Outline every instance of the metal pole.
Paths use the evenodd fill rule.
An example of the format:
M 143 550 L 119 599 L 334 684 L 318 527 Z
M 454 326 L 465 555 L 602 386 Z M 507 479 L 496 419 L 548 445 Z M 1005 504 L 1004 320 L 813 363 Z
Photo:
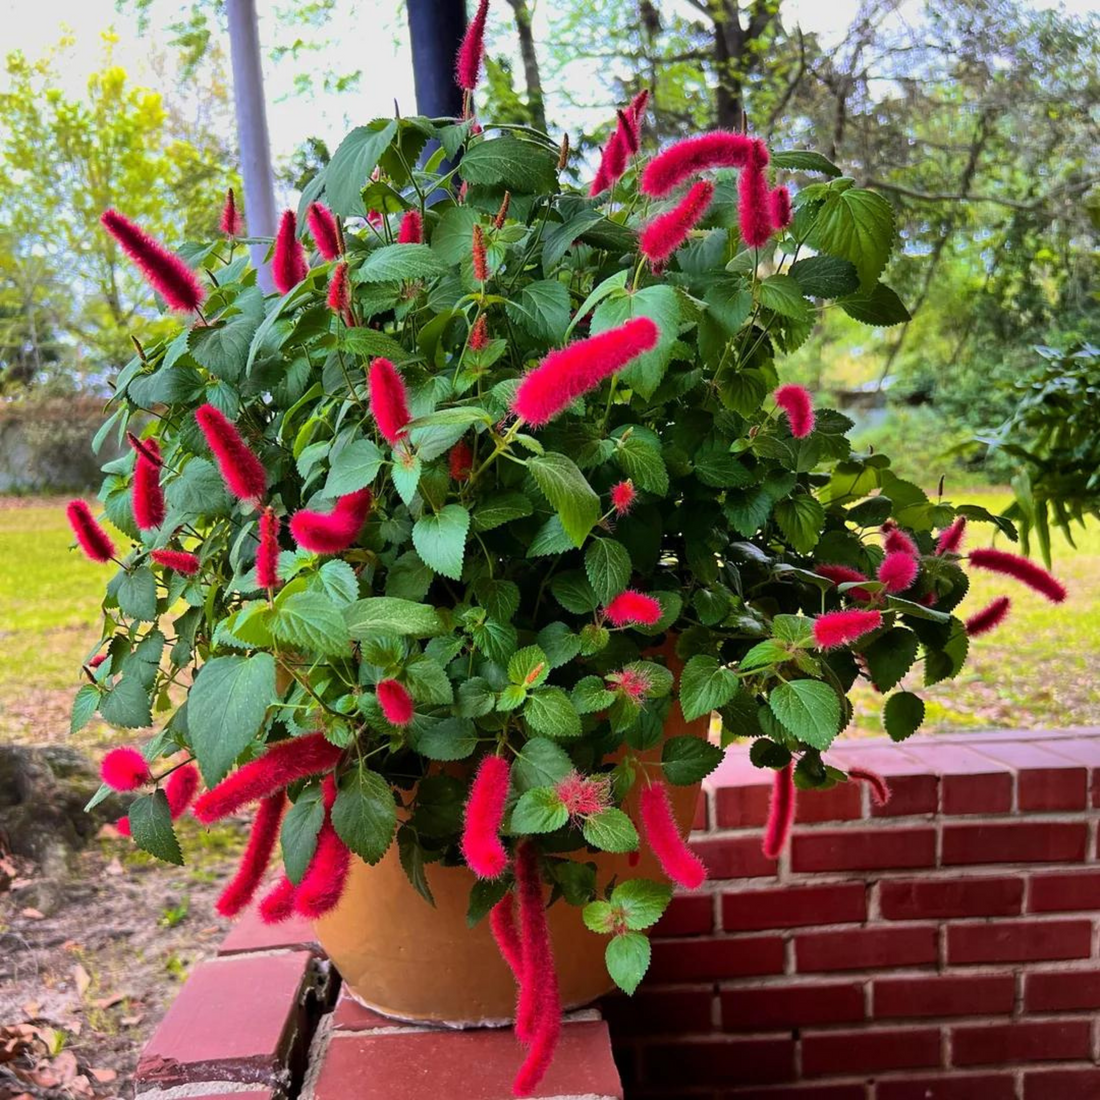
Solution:
M 244 190 L 246 232 L 256 236 L 274 236 L 277 221 L 264 97 L 261 58 L 255 0 L 226 0 L 235 106 Z M 251 258 L 258 274 L 258 283 L 266 293 L 273 289 L 270 272 L 263 260 L 267 250 L 262 244 L 250 245 Z
M 419 114 L 430 117 L 458 117 L 462 111 L 462 94 L 455 81 L 455 58 L 466 28 L 466 13 L 464 0 L 407 0 L 407 5 L 417 107 Z

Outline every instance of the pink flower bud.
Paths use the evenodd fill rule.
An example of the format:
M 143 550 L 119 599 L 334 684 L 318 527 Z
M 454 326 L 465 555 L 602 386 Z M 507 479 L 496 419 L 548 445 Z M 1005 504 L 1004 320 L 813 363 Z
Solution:
M 279 584 L 278 571 L 280 520 L 271 507 L 266 507 L 260 519 L 260 539 L 256 559 L 257 582 L 260 588 L 275 589 Z
M 369 370 L 370 409 L 381 434 L 392 445 L 396 445 L 406 434 L 405 429 L 411 418 L 408 408 L 406 391 L 402 378 L 389 360 L 384 358 L 376 358 L 372 363 Z
M 691 890 L 698 889 L 707 878 L 706 867 L 685 843 L 674 816 L 668 790 L 663 782 L 655 782 L 642 790 L 639 797 L 639 814 L 646 842 L 656 857 L 666 875 L 679 886 Z
M 796 806 L 796 791 L 793 780 L 793 762 L 775 772 L 771 797 L 762 848 L 764 856 L 769 859 L 777 859 L 785 847 L 793 824 Z
M 386 720 L 395 726 L 404 727 L 412 721 L 415 711 L 413 699 L 405 687 L 395 679 L 386 679 L 379 682 L 375 688 L 378 701 Z
M 508 857 L 499 835 L 505 809 L 509 787 L 510 768 L 507 761 L 500 756 L 490 755 L 483 759 L 474 777 L 465 809 L 461 848 L 466 863 L 479 878 L 495 878 L 502 874 L 508 865 Z
M 236 204 L 235 194 L 232 187 L 227 190 L 220 220 L 220 230 L 223 235 L 233 238 L 241 236 L 243 232 L 243 223 Z
M 73 500 L 67 505 L 66 512 L 68 521 L 82 550 L 88 558 L 97 563 L 105 563 L 113 558 L 116 552 L 114 544 L 104 529 L 95 521 L 86 503 L 82 500 Z
M 131 747 L 121 747 L 112 750 L 106 754 L 101 765 L 101 778 L 106 785 L 117 791 L 125 792 L 135 790 L 150 780 L 150 768 L 139 750 Z
M 293 211 L 285 210 L 282 214 L 276 236 L 271 268 L 273 282 L 279 293 L 284 295 L 288 293 L 308 276 L 309 266 L 304 247 L 297 237 L 296 217 Z
M 195 311 L 201 306 L 207 294 L 194 272 L 177 256 L 147 234 L 137 225 L 113 209 L 109 209 L 101 215 L 101 223 L 140 270 L 148 282 L 172 309 L 183 312 Z
M 480 0 L 475 16 L 469 23 L 459 49 L 456 61 L 456 79 L 460 88 L 467 92 L 474 91 L 479 81 L 481 64 L 484 51 L 484 38 L 488 7 L 488 0 Z
M 307 212 L 307 223 L 317 249 L 326 261 L 336 260 L 341 253 L 338 229 L 334 216 L 326 206 L 319 202 L 314 202 L 309 205 Z
M 814 621 L 813 629 L 816 646 L 821 649 L 830 649 L 840 647 L 857 639 L 881 626 L 882 619 L 881 612 L 874 610 L 846 609 L 826 613 L 817 617 Z
M 169 549 L 156 549 L 151 552 L 150 557 L 154 562 L 182 575 L 192 576 L 198 573 L 201 565 L 199 557 L 195 554 L 188 552 Z
M 967 634 L 972 637 L 976 637 L 992 631 L 1004 621 L 1010 609 L 1010 599 L 1006 596 L 1000 596 L 985 607 L 967 619 L 965 625 Z
M 616 628 L 634 624 L 653 626 L 661 619 L 661 606 L 656 598 L 634 590 L 626 590 L 611 600 L 604 609 L 604 615 Z

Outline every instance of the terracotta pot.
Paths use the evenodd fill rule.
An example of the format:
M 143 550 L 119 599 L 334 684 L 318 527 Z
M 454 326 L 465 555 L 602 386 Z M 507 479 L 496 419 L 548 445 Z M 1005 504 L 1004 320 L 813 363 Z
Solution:
M 486 919 L 470 930 L 464 920 L 474 876 L 466 867 L 427 866 L 427 877 L 437 904 L 434 908 L 416 894 L 404 874 L 394 845 L 380 863 L 372 867 L 355 858 L 341 905 L 315 924 L 316 936 L 355 997 L 368 1007 L 393 1017 L 459 1027 L 509 1023 L 513 1015 L 516 993 L 513 975 L 497 951 Z M 564 1007 L 577 1007 L 593 1001 L 613 988 L 603 960 L 607 939 L 584 928 L 580 909 L 560 900 L 547 910 Z M 627 854 L 577 852 L 572 857 L 596 862 L 600 885 L 614 876 L 664 878 L 654 858 L 643 844 L 639 862 L 632 868 Z M 677 819 L 686 834 L 693 818 L 700 787 L 670 787 Z M 709 722 L 706 717 L 686 724 L 675 701 L 665 728 L 665 738 L 688 734 L 705 738 Z M 623 808 L 636 820 L 636 787 Z M 640 755 L 644 760 L 659 760 L 661 746 Z

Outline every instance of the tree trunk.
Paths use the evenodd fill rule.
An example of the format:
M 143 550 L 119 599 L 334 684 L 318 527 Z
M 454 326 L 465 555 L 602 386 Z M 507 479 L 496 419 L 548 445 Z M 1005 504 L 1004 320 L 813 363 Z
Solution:
M 714 26 L 714 58 L 717 81 L 716 102 L 716 120 L 719 127 L 725 129 L 740 130 L 743 122 L 743 84 L 740 70 L 741 50 L 741 28 L 735 0 L 708 0 Z
M 531 16 L 525 0 L 508 0 L 514 13 L 525 77 L 528 105 L 533 126 L 544 133 L 547 128 L 544 101 L 544 97 L 538 60 L 532 29 Z

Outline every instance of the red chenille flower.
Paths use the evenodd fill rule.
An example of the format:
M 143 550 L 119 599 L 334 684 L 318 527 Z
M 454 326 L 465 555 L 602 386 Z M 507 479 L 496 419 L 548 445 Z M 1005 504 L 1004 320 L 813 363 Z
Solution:
M 771 190 L 768 195 L 769 205 L 769 211 L 773 228 L 777 230 L 785 229 L 792 222 L 792 208 L 789 190 L 784 185 Z
M 193 271 L 177 256 L 147 234 L 137 225 L 113 209 L 109 209 L 101 215 L 101 223 L 140 270 L 145 278 L 171 309 L 185 312 L 196 311 L 205 299 L 206 292 Z
M 304 247 L 297 237 L 296 217 L 293 211 L 285 210 L 282 214 L 276 236 L 271 268 L 274 285 L 280 294 L 287 294 L 308 276 L 309 266 Z
M 294 897 L 296 888 L 284 873 L 276 884 L 262 899 L 259 906 L 259 913 L 264 924 L 272 925 L 284 922 L 292 916 L 294 911 Z
M 967 619 L 965 625 L 967 634 L 972 637 L 976 637 L 992 631 L 1004 621 L 1010 609 L 1010 599 L 1006 596 L 999 596 L 988 605 Z
M 884 536 L 884 548 L 887 553 L 904 553 L 915 558 L 920 556 L 919 549 L 911 537 L 894 523 L 883 525 Z
M 938 557 L 947 553 L 957 553 L 963 541 L 967 521 L 965 516 L 958 516 L 947 528 L 942 531 L 937 541 L 935 553 Z
M 386 679 L 379 682 L 376 687 L 376 695 L 384 716 L 392 725 L 402 727 L 407 725 L 412 721 L 414 714 L 414 702 L 406 688 L 395 679 Z
M 220 219 L 220 232 L 227 237 L 240 237 L 243 232 L 243 223 L 236 202 L 235 194 L 233 188 L 228 188 Z
M 751 248 L 761 247 L 771 238 L 774 229 L 765 168 L 768 162 L 767 150 L 762 141 L 754 139 L 748 162 L 741 172 L 738 185 L 739 193 L 739 219 L 741 236 L 746 245 Z
M 866 576 L 858 570 L 843 565 L 826 563 L 815 566 L 815 572 L 838 585 L 869 580 Z M 853 598 L 862 601 L 868 601 L 871 596 L 870 592 L 864 589 L 848 589 L 847 594 Z
M 199 557 L 193 553 L 169 549 L 156 549 L 151 552 L 150 556 L 154 562 L 182 575 L 191 576 L 199 572 L 201 564 Z
M 579 341 L 549 353 L 538 366 L 523 377 L 512 404 L 513 411 L 533 426 L 540 426 L 556 418 L 576 399 L 599 386 L 602 381 L 626 366 L 640 355 L 655 348 L 660 336 L 658 326 L 648 317 L 637 317 L 619 327 Z
M 307 212 L 307 225 L 318 251 L 325 260 L 330 261 L 337 259 L 341 253 L 338 228 L 332 212 L 320 202 L 314 202 L 309 205 Z
M 351 853 L 337 833 L 331 821 L 331 809 L 336 797 L 335 779 L 326 775 L 323 786 L 324 794 L 325 817 L 318 836 L 314 855 L 294 894 L 294 908 L 300 915 L 316 920 L 335 908 L 343 894 L 350 865 Z
M 423 225 L 420 211 L 410 208 L 403 216 L 399 229 L 397 240 L 399 244 L 421 243 L 423 239 Z
M 665 874 L 678 885 L 689 890 L 698 889 L 706 879 L 707 871 L 701 860 L 692 852 L 683 839 L 674 816 L 668 790 L 663 782 L 655 782 L 641 791 L 639 798 L 639 814 L 645 839 Z
M 768 816 L 765 827 L 762 848 L 764 856 L 769 859 L 777 859 L 786 845 L 794 818 L 796 805 L 796 791 L 793 779 L 793 762 L 775 772 Z
M 327 295 L 327 304 L 332 311 L 342 318 L 348 314 L 350 307 L 350 294 L 349 271 L 347 263 L 342 262 L 333 269 L 330 277 Z
M 139 750 L 131 747 L 121 747 L 113 749 L 105 755 L 101 765 L 101 778 L 106 785 L 117 791 L 133 791 L 150 780 L 150 768 Z
M 882 776 L 872 770 L 857 767 L 853 767 L 848 770 L 849 779 L 866 784 L 870 790 L 872 801 L 877 806 L 884 806 L 890 801 L 891 795 L 890 787 Z
M 813 629 L 816 645 L 822 649 L 829 649 L 838 647 L 855 640 L 876 629 L 881 625 L 882 617 L 878 610 L 846 609 L 826 613 L 817 617 L 814 621 Z
M 268 747 L 264 755 L 244 765 L 195 801 L 193 815 L 204 824 L 210 824 L 235 812 L 242 807 L 274 793 L 298 779 L 330 771 L 340 759 L 343 751 L 317 732 L 280 741 Z
M 381 434 L 391 445 L 395 445 L 404 437 L 406 426 L 411 419 L 404 382 L 392 363 L 386 358 L 376 358 L 371 364 L 368 377 L 370 409 Z
M 266 489 L 266 474 L 260 460 L 249 448 L 233 424 L 212 404 L 204 404 L 195 413 L 196 421 L 217 461 L 224 481 L 232 494 L 242 500 L 259 499 Z
M 627 479 L 619 482 L 611 487 L 610 496 L 612 507 L 619 517 L 628 514 L 636 500 L 637 493 L 631 479 Z
M 665 198 L 682 183 L 704 170 L 722 167 L 745 167 L 749 162 L 754 146 L 760 140 L 743 134 L 724 131 L 715 131 L 695 137 L 685 139 L 669 147 L 650 161 L 641 177 L 640 190 L 645 194 L 655 198 Z
M 903 550 L 897 550 L 887 554 L 877 570 L 877 579 L 883 584 L 886 591 L 893 594 L 903 592 L 913 584 L 919 572 L 919 561 L 909 553 Z
M 249 840 L 236 874 L 226 887 L 216 902 L 216 908 L 220 915 L 229 918 L 236 916 L 250 903 L 265 873 L 277 840 L 287 801 L 285 792 L 281 790 L 261 801 L 251 828 Z
M 487 282 L 489 275 L 489 270 L 483 229 L 479 222 L 473 226 L 472 235 L 472 261 L 474 278 L 481 283 Z
M 1059 603 L 1065 600 L 1067 593 L 1065 587 L 1047 571 L 1024 557 L 1005 551 L 989 548 L 980 548 L 970 552 L 969 557 L 970 564 L 974 567 L 1010 576 L 1031 588 L 1052 602 Z
M 523 969 L 522 945 L 515 917 L 515 897 L 510 891 L 490 911 L 489 917 L 491 930 L 500 954 L 512 971 L 517 982 L 522 981 Z
M 116 552 L 114 544 L 106 532 L 93 518 L 87 504 L 82 500 L 73 500 L 67 505 L 66 512 L 68 521 L 82 550 L 88 558 L 97 563 L 105 563 L 113 558 Z
M 140 447 L 135 447 L 136 453 L 132 490 L 132 509 L 136 525 L 143 531 L 161 526 L 166 516 L 165 498 L 160 483 L 160 472 L 161 458 L 158 444 L 155 439 L 149 438 L 140 442 Z
M 164 789 L 172 820 L 176 820 L 184 813 L 197 793 L 200 783 L 200 775 L 195 765 L 188 763 L 173 771 L 166 781 Z
M 621 135 L 621 140 L 628 156 L 634 156 L 640 149 L 640 133 L 637 119 L 629 109 L 625 110 L 617 110 L 618 127 Z
M 662 614 L 660 604 L 656 598 L 634 590 L 626 590 L 612 599 L 604 609 L 604 615 L 616 628 L 632 624 L 638 624 L 650 626 L 656 624 L 660 619 Z
M 470 868 L 479 878 L 495 878 L 502 874 L 508 865 L 508 856 L 499 836 L 508 794 L 510 777 L 509 763 L 502 757 L 489 754 L 482 761 L 475 775 L 466 804 L 461 845 L 463 857 Z
M 467 92 L 474 92 L 479 80 L 481 64 L 484 51 L 484 38 L 488 7 L 488 0 L 481 0 L 474 17 L 469 23 L 457 54 L 456 63 L 456 79 L 460 88 Z
M 594 778 L 572 771 L 554 785 L 555 793 L 573 819 L 590 817 L 608 808 L 610 800 L 610 782 L 605 778 Z
M 485 314 L 480 314 L 470 331 L 468 342 L 468 347 L 472 350 L 476 351 L 484 349 L 487 345 L 489 341 L 489 337 L 487 321 Z
M 641 235 L 639 249 L 655 267 L 661 265 L 681 246 L 697 223 L 703 218 L 710 206 L 714 195 L 714 185 L 709 181 L 699 181 L 694 184 L 676 207 L 658 216 L 645 227 Z
M 290 520 L 291 534 L 299 546 L 314 553 L 333 554 L 346 550 L 356 542 L 369 513 L 372 500 L 371 490 L 365 488 L 338 498 L 332 512 L 326 513 L 303 509 L 295 513 Z
M 269 506 L 264 511 L 260 520 L 260 537 L 256 560 L 257 582 L 260 588 L 275 589 L 279 584 L 278 571 L 280 519 Z
M 448 465 L 451 478 L 457 481 L 463 481 L 468 479 L 471 472 L 473 460 L 473 453 L 468 443 L 464 440 L 460 440 L 450 451 L 448 455 Z
M 787 384 L 775 389 L 773 396 L 778 406 L 786 415 L 792 435 L 796 438 L 804 438 L 814 430 L 815 418 L 811 394 L 803 387 L 792 384 Z
M 644 116 L 650 95 L 649 89 L 643 89 L 635 95 L 630 104 L 629 110 L 639 127 Z

